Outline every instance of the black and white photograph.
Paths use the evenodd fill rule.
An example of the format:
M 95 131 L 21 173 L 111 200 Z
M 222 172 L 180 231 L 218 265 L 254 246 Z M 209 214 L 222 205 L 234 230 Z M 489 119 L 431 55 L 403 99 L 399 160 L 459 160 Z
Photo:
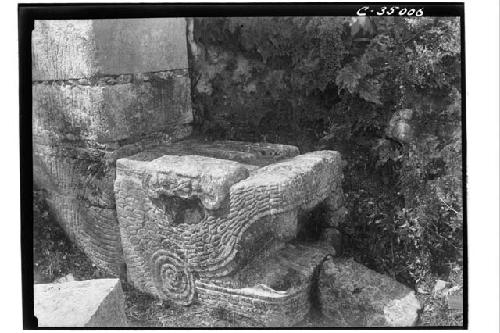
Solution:
M 18 4 L 21 155 L 21 225 L 24 328 L 217 328 L 426 329 L 468 329 L 469 290 L 468 225 L 482 222 L 467 218 L 467 117 L 480 110 L 466 108 L 465 99 L 471 86 L 466 84 L 464 3 L 363 3 L 271 4 L 58 4 Z

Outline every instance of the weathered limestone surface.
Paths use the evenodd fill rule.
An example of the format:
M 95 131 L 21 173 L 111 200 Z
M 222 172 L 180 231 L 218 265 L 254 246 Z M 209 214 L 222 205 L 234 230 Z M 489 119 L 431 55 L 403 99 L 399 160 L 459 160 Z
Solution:
M 221 208 L 228 196 L 230 187 L 239 181 L 248 177 L 249 173 L 244 166 L 236 162 L 195 155 L 166 155 L 147 163 L 126 159 L 118 159 L 117 166 L 120 172 L 126 170 L 130 172 L 147 175 L 144 181 L 147 187 L 146 197 L 159 199 L 163 196 L 170 197 L 174 196 L 182 199 L 197 198 L 206 209 L 213 210 Z
M 420 307 L 414 292 L 400 283 L 384 275 L 375 272 L 356 262 L 352 259 L 344 259 L 334 258 L 324 262 L 319 278 L 319 291 L 322 313 L 330 320 L 331 326 L 346 327 L 402 327 L 415 325 Z
M 263 327 L 263 324 L 244 316 L 229 311 L 223 308 L 214 308 L 201 304 L 193 304 L 188 307 L 184 306 L 178 306 L 171 304 L 166 314 L 162 320 L 162 323 L 165 328 L 210 328 L 231 327 L 240 328 L 244 327 L 248 328 Z
M 113 187 L 116 159 L 137 153 L 150 146 L 174 141 L 190 135 L 192 116 L 189 77 L 188 73 L 185 25 L 184 19 L 155 19 L 36 21 L 32 37 L 33 79 L 33 152 L 35 184 L 48 190 L 48 202 L 64 228 L 95 264 L 111 273 L 118 275 L 123 259 L 119 229 L 116 214 Z
M 297 146 L 265 143 L 254 143 L 238 141 L 221 141 L 205 142 L 193 139 L 189 139 L 169 145 L 158 145 L 128 158 L 135 160 L 150 161 L 165 155 L 173 154 L 182 155 L 199 155 L 222 159 L 233 160 L 245 164 L 245 167 L 252 171 L 256 170 L 260 166 L 264 166 L 288 158 L 296 156 L 300 153 Z
M 311 309 L 311 297 L 314 273 L 326 257 L 335 254 L 333 248 L 319 244 L 294 244 L 290 243 L 268 257 L 257 257 L 248 265 L 231 276 L 210 281 L 196 281 L 198 297 L 201 303 L 217 309 L 224 309 L 229 312 L 249 318 L 266 326 L 277 327 L 292 326 L 304 319 Z
M 97 280 L 76 281 L 53 284 L 40 284 L 34 285 L 34 313 L 38 320 L 39 327 L 127 327 L 127 321 L 124 310 L 124 299 L 120 281 L 117 279 L 101 279 Z
M 96 141 L 102 144 L 122 140 L 137 140 L 144 136 L 157 132 L 172 133 L 177 126 L 190 123 L 192 119 L 190 103 L 190 82 L 188 77 L 187 70 L 142 74 L 129 74 L 97 80 L 85 79 L 70 82 L 66 81 L 37 83 L 33 83 L 33 136 L 51 135 L 62 141 L 72 142 L 80 140 Z
M 184 18 L 151 18 L 147 19 L 115 19 L 93 20 L 51 20 L 35 21 L 35 28 L 32 35 L 33 81 L 77 79 L 92 77 L 98 74 L 105 75 L 154 72 L 188 68 L 186 32 L 186 23 Z
M 295 154 L 296 150 L 281 146 L 274 148 L 278 152 L 263 154 L 259 146 L 233 142 L 229 147 L 237 147 L 243 154 L 234 151 L 233 159 L 244 158 L 244 163 L 197 155 L 180 155 L 181 146 L 153 149 L 128 158 L 118 160 L 115 184 L 116 207 L 129 278 L 137 288 L 163 298 L 171 299 L 180 304 L 191 304 L 195 298 L 196 292 L 195 280 L 209 281 L 232 275 L 261 253 L 271 253 L 296 236 L 299 229 L 297 217 L 300 211 L 309 210 L 340 191 L 341 171 L 340 154 L 330 151 L 314 152 L 282 160 L 276 160 Z M 209 151 L 209 155 L 217 155 L 223 145 L 210 148 L 202 143 L 198 144 L 189 143 L 187 151 Z M 268 166 L 258 167 L 267 161 Z

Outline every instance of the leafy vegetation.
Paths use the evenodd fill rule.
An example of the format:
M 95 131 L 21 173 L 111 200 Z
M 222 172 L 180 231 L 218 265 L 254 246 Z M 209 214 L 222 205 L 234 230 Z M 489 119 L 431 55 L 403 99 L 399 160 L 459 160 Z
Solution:
M 374 113 L 366 115 L 362 110 L 355 111 L 356 133 L 350 133 L 350 141 L 356 144 L 368 139 L 369 159 L 364 164 L 368 176 L 385 182 L 364 189 L 356 187 L 350 195 L 355 198 L 350 204 L 351 219 L 344 229 L 350 237 L 353 251 L 374 268 L 384 270 L 410 285 L 414 285 L 430 273 L 447 275 L 449 264 L 462 261 L 462 164 L 460 74 L 460 38 L 458 20 L 429 18 L 410 19 L 378 18 L 373 24 L 373 36 L 361 55 L 355 57 L 339 71 L 335 81 L 344 93 L 339 113 L 352 113 L 353 105 L 369 103 Z M 414 115 L 410 122 L 415 137 L 406 142 L 388 140 L 387 121 L 399 109 L 413 109 Z M 355 172 L 350 175 L 355 180 L 362 174 Z M 360 162 L 362 159 L 350 159 L 354 165 Z
M 214 90 L 210 97 L 193 89 L 193 100 L 196 112 L 203 108 L 202 126 L 201 134 L 221 138 L 297 144 L 302 152 L 318 149 L 332 149 L 340 151 L 346 161 L 344 190 L 346 194 L 349 216 L 341 228 L 345 237 L 347 253 L 372 268 L 386 273 L 411 286 L 415 286 L 431 275 L 446 278 L 452 264 L 461 264 L 463 243 L 462 182 L 460 23 L 458 18 L 332 17 L 284 17 L 280 18 L 195 18 L 196 42 L 207 49 L 223 50 L 230 53 L 229 59 L 244 56 L 251 63 L 247 80 L 257 83 L 257 94 L 244 96 L 241 83 L 234 80 L 235 64 L 226 66 L 224 70 L 218 70 L 211 80 Z M 235 100 L 228 108 L 222 107 L 225 93 Z M 405 120 L 394 119 L 400 110 L 410 110 Z M 244 130 L 227 130 L 237 122 L 242 121 Z M 264 73 L 279 73 L 272 81 Z M 195 65 L 195 75 L 204 72 Z M 259 89 L 266 92 L 259 96 Z

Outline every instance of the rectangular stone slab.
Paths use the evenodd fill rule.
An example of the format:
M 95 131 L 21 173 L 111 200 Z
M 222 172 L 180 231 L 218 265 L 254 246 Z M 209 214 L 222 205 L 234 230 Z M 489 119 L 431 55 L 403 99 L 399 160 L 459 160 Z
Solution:
M 199 155 L 221 159 L 225 159 L 239 162 L 247 165 L 260 166 L 268 165 L 284 159 L 293 157 L 298 155 L 299 151 L 296 146 L 288 145 L 264 143 L 255 143 L 239 141 L 222 141 L 206 142 L 193 139 L 185 140 L 169 145 L 160 145 L 148 149 L 138 154 L 129 157 L 129 159 L 145 161 L 151 161 L 164 155 Z
M 188 68 L 186 29 L 186 22 L 184 18 L 149 18 L 145 19 L 114 19 L 92 20 L 36 20 L 32 38 L 33 80 L 62 80 L 86 78 L 98 75 L 112 75 L 130 73 L 143 73 Z
M 38 320 L 39 327 L 127 327 L 127 321 L 124 310 L 124 297 L 119 279 L 97 279 L 99 280 L 75 281 L 52 284 L 38 284 L 34 285 L 34 313 Z
M 142 75 L 124 75 L 104 81 L 81 80 L 73 82 L 56 82 L 33 83 L 32 89 L 33 97 L 33 132 L 34 136 L 58 135 L 60 141 L 96 141 L 100 143 L 115 142 L 121 140 L 136 141 L 155 132 L 162 132 L 168 134 L 174 132 L 177 126 L 192 122 L 192 117 L 190 95 L 190 82 L 187 71 L 176 72 L 165 72 Z

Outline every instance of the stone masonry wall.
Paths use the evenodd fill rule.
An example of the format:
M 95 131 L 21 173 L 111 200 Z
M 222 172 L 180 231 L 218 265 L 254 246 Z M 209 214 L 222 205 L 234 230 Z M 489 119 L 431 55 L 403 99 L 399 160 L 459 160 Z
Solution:
M 34 184 L 48 190 L 48 201 L 59 221 L 69 235 L 99 267 L 116 274 L 123 260 L 119 230 L 116 217 L 113 187 L 116 159 L 136 153 L 154 144 L 170 142 L 190 135 L 192 119 L 190 85 L 187 56 L 186 23 L 184 19 L 170 18 L 143 19 L 36 21 L 32 36 L 32 79 L 33 107 L 32 111 Z

